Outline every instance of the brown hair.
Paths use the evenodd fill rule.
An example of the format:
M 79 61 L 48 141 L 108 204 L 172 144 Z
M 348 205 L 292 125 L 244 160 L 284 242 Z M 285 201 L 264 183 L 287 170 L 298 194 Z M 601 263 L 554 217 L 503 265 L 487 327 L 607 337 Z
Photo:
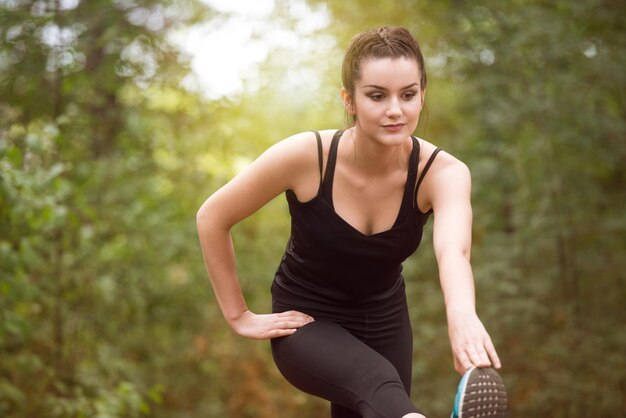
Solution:
M 420 90 L 426 89 L 427 79 L 423 57 L 418 42 L 408 30 L 402 27 L 389 27 L 386 26 L 364 30 L 353 37 L 345 54 L 342 66 L 342 85 L 349 93 L 351 98 L 354 98 L 355 81 L 360 80 L 360 66 L 363 61 L 369 58 L 408 58 L 416 61 L 420 75 Z M 356 117 L 352 114 L 352 123 L 356 122 Z

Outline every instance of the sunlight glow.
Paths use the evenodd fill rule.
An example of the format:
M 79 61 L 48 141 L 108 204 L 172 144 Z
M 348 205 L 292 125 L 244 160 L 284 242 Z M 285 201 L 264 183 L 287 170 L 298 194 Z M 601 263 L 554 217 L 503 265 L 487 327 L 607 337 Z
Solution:
M 253 80 L 256 74 L 257 66 L 265 60 L 272 49 L 280 48 L 292 51 L 294 56 L 310 53 L 315 46 L 307 39 L 312 33 L 328 26 L 330 18 L 327 11 L 323 8 L 312 10 L 303 0 L 296 0 L 289 3 L 289 16 L 296 20 L 295 29 L 281 27 L 281 23 L 270 18 L 274 8 L 274 0 L 258 0 L 254 1 L 236 0 L 202 0 L 209 5 L 224 14 L 224 18 L 196 26 L 182 33 L 176 33 L 173 37 L 174 42 L 192 57 L 191 62 L 193 76 L 185 81 L 185 86 L 193 90 L 199 90 L 206 96 L 213 99 L 240 93 L 246 88 L 246 80 Z M 254 83 L 248 83 L 247 88 L 253 88 Z

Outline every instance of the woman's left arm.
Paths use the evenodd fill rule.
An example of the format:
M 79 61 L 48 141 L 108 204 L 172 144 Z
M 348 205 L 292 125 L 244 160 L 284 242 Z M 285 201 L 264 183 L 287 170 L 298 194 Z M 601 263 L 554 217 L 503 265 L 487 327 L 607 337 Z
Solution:
M 470 261 L 472 224 L 471 191 L 471 176 L 467 166 L 450 155 L 441 153 L 437 162 L 437 169 L 430 172 L 427 185 L 434 214 L 433 243 L 439 269 L 440 280 L 445 301 L 449 335 L 454 359 L 455 370 L 462 374 L 472 366 L 500 368 L 500 361 L 489 335 L 476 314 L 474 282 Z

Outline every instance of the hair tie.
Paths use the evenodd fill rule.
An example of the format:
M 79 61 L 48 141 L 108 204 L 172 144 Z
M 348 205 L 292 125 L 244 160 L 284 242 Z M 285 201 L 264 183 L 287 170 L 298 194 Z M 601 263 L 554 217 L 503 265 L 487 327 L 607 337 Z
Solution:
M 391 46 L 391 44 L 387 36 L 388 27 L 381 27 L 379 28 L 378 29 L 378 34 L 383 41 L 388 45 Z

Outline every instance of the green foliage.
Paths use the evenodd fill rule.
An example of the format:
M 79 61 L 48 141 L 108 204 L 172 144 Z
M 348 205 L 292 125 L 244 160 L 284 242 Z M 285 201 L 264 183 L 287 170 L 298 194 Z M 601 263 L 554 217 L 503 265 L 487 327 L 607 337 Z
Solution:
M 421 39 L 430 73 L 427 98 L 430 120 L 426 132 L 427 138 L 466 161 L 473 173 L 475 226 L 473 265 L 477 283 L 479 313 L 494 337 L 505 367 L 503 373 L 511 391 L 511 407 L 514 415 L 548 417 L 617 416 L 623 409 L 623 387 L 626 377 L 623 357 L 625 316 L 620 297 L 625 294 L 623 257 L 625 219 L 623 215 L 625 174 L 622 163 L 626 157 L 624 91 L 624 47 L 623 6 L 608 1 L 563 2 L 515 1 L 447 2 L 431 3 L 415 2 L 376 4 L 365 1 L 328 2 L 337 20 L 348 22 L 353 29 L 382 24 L 401 24 L 412 28 Z M 438 415 L 445 414 L 450 403 L 438 401 L 449 388 L 449 375 L 438 378 L 451 362 L 440 358 L 443 320 L 439 311 L 441 302 L 431 281 L 424 283 L 425 278 L 434 276 L 430 249 L 414 258 L 417 265 L 406 273 L 415 292 L 416 356 L 416 399 Z M 351 32 L 344 26 L 335 30 L 343 36 Z M 421 379 L 429 380 L 427 389 L 420 385 Z
M 394 2 L 309 0 L 309 4 L 329 10 L 332 24 L 311 38 L 330 43 L 325 55 L 296 56 L 287 49 L 273 51 L 261 67 L 259 87 L 228 99 L 208 101 L 179 87 L 187 72 L 187 58 L 167 41 L 171 31 L 221 16 L 194 0 L 74 1 L 0 0 L 0 415 L 10 417 L 325 417 L 327 404 L 293 390 L 274 367 L 268 344 L 239 339 L 228 330 L 208 285 L 195 232 L 194 215 L 203 200 L 273 142 L 300 131 L 344 126 L 338 98 L 340 54 L 352 34 L 366 26 L 393 24 L 409 26 L 420 38 L 429 69 L 428 116 L 420 123 L 418 134 L 462 159 L 472 168 L 475 224 L 473 259 L 479 310 L 503 360 L 513 416 L 556 417 L 621 416 L 624 412 L 626 315 L 621 302 L 626 289 L 624 194 L 626 147 L 623 5 L 605 0 L 566 1 Z M 452 367 L 437 271 L 428 230 L 419 252 L 404 266 L 415 334 L 414 401 L 434 417 L 448 415 L 457 378 Z M 290 230 L 283 196 L 233 229 L 239 272 L 249 306 L 258 311 L 269 310 L 269 287 Z M 290 2 L 279 1 L 273 20 L 288 25 Z M 285 78 L 285 67 L 314 69 L 314 77 Z

